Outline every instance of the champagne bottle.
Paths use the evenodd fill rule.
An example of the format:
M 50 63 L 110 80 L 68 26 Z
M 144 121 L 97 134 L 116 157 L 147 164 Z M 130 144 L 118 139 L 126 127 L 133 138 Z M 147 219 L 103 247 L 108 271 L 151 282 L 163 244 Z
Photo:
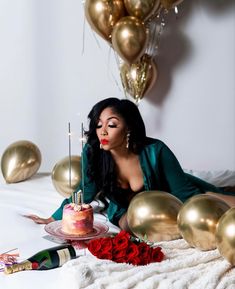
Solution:
M 47 270 L 59 267 L 61 266 L 68 261 L 72 259 L 76 258 L 76 252 L 73 246 L 71 245 L 62 245 L 60 246 L 54 247 L 43 250 L 37 253 L 31 257 L 24 261 L 10 266 L 6 266 L 5 269 L 5 274 L 9 274 L 25 270 Z

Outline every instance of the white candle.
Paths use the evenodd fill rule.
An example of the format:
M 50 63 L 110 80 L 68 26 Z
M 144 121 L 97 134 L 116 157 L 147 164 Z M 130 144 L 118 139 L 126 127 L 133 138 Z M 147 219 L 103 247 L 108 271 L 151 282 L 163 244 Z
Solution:
M 81 135 L 82 151 L 81 157 L 82 163 L 82 168 L 81 173 L 82 171 L 81 175 L 82 174 L 81 178 L 82 184 L 81 199 L 81 204 L 85 203 L 84 202 L 84 161 L 83 156 L 84 140 L 84 130 L 83 121 L 81 124 Z
M 72 185 L 71 187 L 71 134 L 70 121 L 68 124 L 68 129 L 69 145 L 69 187 L 71 190 Z M 72 191 L 72 201 L 74 204 L 75 200 L 74 198 L 74 194 Z

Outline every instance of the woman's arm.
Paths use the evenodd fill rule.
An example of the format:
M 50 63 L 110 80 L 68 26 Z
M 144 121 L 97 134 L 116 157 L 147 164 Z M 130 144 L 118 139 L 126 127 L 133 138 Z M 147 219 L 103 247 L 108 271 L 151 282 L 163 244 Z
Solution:
M 85 145 L 83 152 L 83 163 L 84 167 L 82 171 L 84 172 L 83 177 L 84 175 L 84 191 L 83 191 L 84 197 L 84 203 L 90 203 L 94 198 L 97 193 L 95 182 L 91 181 L 87 173 L 88 162 L 87 155 L 87 145 Z M 35 223 L 40 224 L 46 224 L 56 220 L 60 220 L 62 219 L 63 211 L 64 206 L 72 202 L 72 197 L 64 199 L 59 208 L 53 213 L 51 217 L 47 218 L 42 218 L 38 216 L 33 214 L 28 215 L 24 216 L 34 221 Z M 76 192 L 83 189 L 81 181 L 76 190 Z
M 58 220 L 62 219 L 63 209 L 63 207 L 67 204 L 71 202 L 72 198 L 71 197 L 68 199 L 64 199 L 64 200 L 61 204 L 59 208 L 53 213 L 51 217 L 47 218 L 43 218 L 33 214 L 25 215 L 23 216 L 30 219 L 34 221 L 35 223 L 40 224 L 47 224 L 56 220 Z
M 172 151 L 165 145 L 161 148 L 158 158 L 159 156 L 159 169 L 161 177 L 163 180 L 167 185 L 169 189 L 169 193 L 173 194 L 183 202 L 189 198 L 193 196 L 204 192 L 199 187 L 194 185 L 190 180 L 181 167 L 178 161 Z
M 36 215 L 24 215 L 24 217 L 28 218 L 34 221 L 35 223 L 40 224 L 48 224 L 56 220 L 52 217 L 46 218 L 42 218 Z

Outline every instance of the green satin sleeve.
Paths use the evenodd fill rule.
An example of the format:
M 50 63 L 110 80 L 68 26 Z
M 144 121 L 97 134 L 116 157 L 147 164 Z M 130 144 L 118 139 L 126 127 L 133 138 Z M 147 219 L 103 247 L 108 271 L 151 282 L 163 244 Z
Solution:
M 141 155 L 141 166 L 143 171 L 144 181 L 144 186 L 146 191 L 153 190 L 158 190 L 167 192 L 172 194 L 178 198 L 183 202 L 195 195 L 200 194 L 205 192 L 203 184 L 199 187 L 197 183 L 193 182 L 191 178 L 184 172 L 179 163 L 173 152 L 160 140 L 150 139 L 148 145 L 146 145 Z
M 127 210 L 121 207 L 114 203 L 115 202 L 110 201 L 107 211 L 107 215 L 110 222 L 117 226 L 119 226 L 118 223 L 123 214 L 126 213 Z
M 172 194 L 178 198 L 183 202 L 184 202 L 191 197 L 195 195 L 203 193 L 204 191 L 202 187 L 199 187 L 194 183 L 190 179 L 187 174 L 185 174 L 182 168 L 177 159 L 171 150 L 165 145 L 161 149 L 159 155 L 159 169 L 161 173 L 163 183 L 166 182 L 168 190 Z
M 67 204 L 71 203 L 72 202 L 72 198 L 71 197 L 69 198 L 64 199 L 59 208 L 52 214 L 52 218 L 54 218 L 54 220 L 61 220 L 62 218 L 63 211 L 63 207 Z

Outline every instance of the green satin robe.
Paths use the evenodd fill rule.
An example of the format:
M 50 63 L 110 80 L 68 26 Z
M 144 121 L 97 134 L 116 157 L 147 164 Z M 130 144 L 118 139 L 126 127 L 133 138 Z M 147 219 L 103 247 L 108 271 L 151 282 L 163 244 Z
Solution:
M 147 138 L 144 148 L 139 155 L 139 158 L 143 175 L 144 183 L 144 191 L 157 190 L 168 192 L 172 194 L 184 202 L 191 197 L 195 195 L 204 193 L 208 191 L 222 193 L 222 190 L 198 178 L 184 172 L 175 156 L 172 152 L 162 141 L 155 139 Z M 123 207 L 116 201 L 110 201 L 107 210 L 108 219 L 114 224 L 117 225 L 120 218 L 128 209 Z M 88 176 L 84 173 L 84 202 L 89 203 L 93 200 L 98 192 L 95 183 L 90 180 Z M 62 202 L 61 206 L 56 210 L 52 216 L 56 220 L 62 219 L 62 214 L 64 205 L 69 203 L 72 201 L 71 197 Z M 87 156 L 87 150 L 88 144 L 85 144 L 83 152 L 83 156 L 84 172 L 86 172 L 88 163 Z M 77 191 L 81 189 L 81 183 L 77 189 L 77 190 Z

